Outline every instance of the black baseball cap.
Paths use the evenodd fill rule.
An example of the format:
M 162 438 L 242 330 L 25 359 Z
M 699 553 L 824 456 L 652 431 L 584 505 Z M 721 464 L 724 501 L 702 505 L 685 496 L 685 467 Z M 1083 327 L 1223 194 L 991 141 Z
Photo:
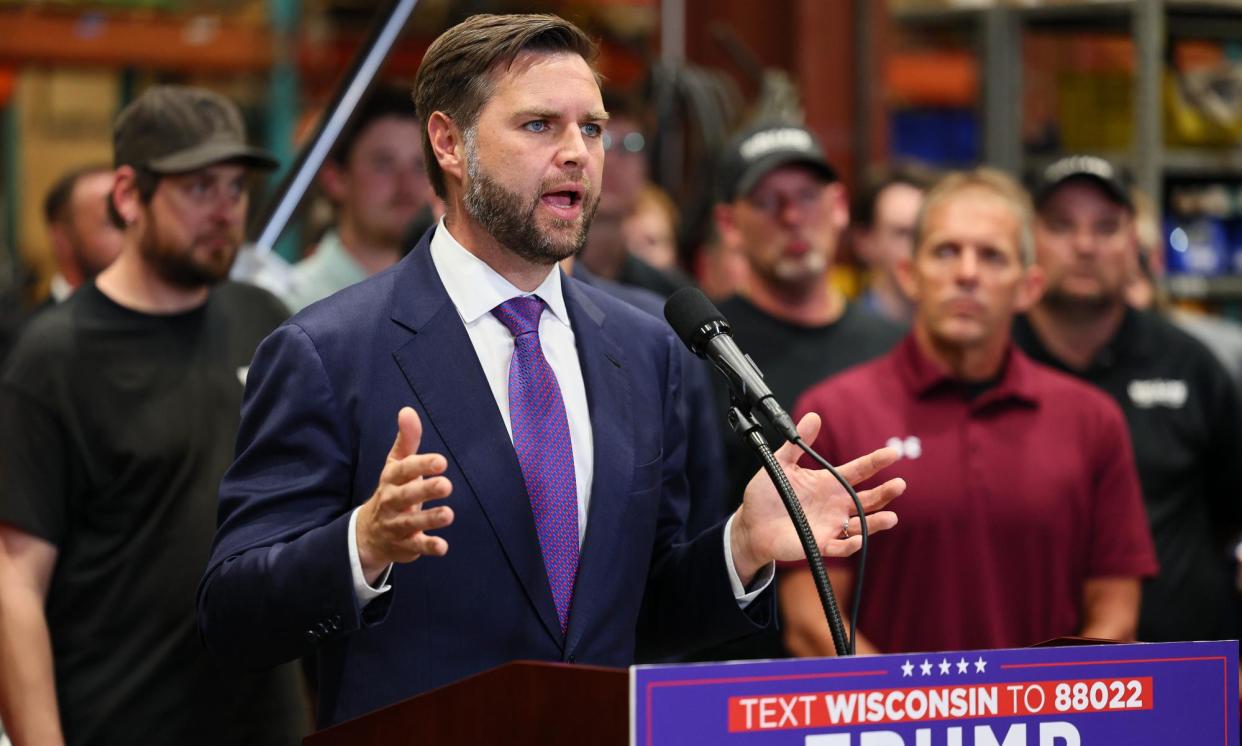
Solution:
M 119 114 L 113 131 L 114 165 L 142 167 L 159 174 L 183 173 L 227 161 L 261 169 L 275 169 L 279 163 L 268 151 L 247 145 L 244 125 L 239 109 L 227 98 L 208 90 L 179 86 L 157 86 L 148 89 Z
M 719 200 L 727 203 L 749 192 L 762 177 L 779 167 L 796 164 L 807 166 L 829 182 L 837 181 L 838 177 L 834 168 L 828 163 L 821 145 L 813 133 L 801 126 L 781 123 L 769 123 L 746 130 L 731 141 L 722 153 L 719 175 Z
M 1109 199 L 1131 211 L 1135 210 L 1126 175 L 1117 167 L 1106 159 L 1090 155 L 1072 155 L 1060 159 L 1050 164 L 1037 174 L 1032 191 L 1035 205 L 1037 209 L 1062 185 L 1073 180 L 1085 180 L 1096 184 Z

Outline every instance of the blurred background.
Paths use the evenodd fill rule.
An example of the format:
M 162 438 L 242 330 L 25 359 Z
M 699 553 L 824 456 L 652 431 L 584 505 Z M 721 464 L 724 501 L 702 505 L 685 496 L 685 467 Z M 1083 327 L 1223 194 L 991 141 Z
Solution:
M 381 67 L 380 79 L 408 86 L 429 41 L 461 18 L 477 12 L 550 11 L 574 20 L 603 42 L 601 69 L 609 85 L 636 100 L 640 137 L 624 147 L 646 160 L 648 176 L 669 198 L 660 203 L 675 212 L 675 264 L 711 289 L 713 273 L 709 214 L 714 153 L 730 134 L 750 120 L 775 116 L 803 122 L 819 135 L 847 187 L 854 189 L 872 169 L 901 160 L 948 168 L 988 162 L 1023 178 L 1066 152 L 1090 152 L 1111 158 L 1150 198 L 1156 215 L 1149 248 L 1166 268 L 1161 281 L 1171 299 L 1238 319 L 1242 306 L 1242 0 L 762 0 L 421 0 Z M 187 83 L 217 89 L 242 105 L 253 138 L 276 153 L 285 165 L 251 200 L 257 221 L 270 207 L 270 198 L 337 95 L 360 48 L 393 5 L 363 0 L 100 0 L 93 2 L 0 2 L 0 288 L 19 288 L 26 303 L 42 298 L 55 268 L 40 211 L 42 196 L 57 176 L 78 163 L 110 161 L 110 130 L 115 113 L 148 85 L 159 82 Z M 332 217 L 313 189 L 274 245 L 276 254 L 296 262 Z M 843 251 L 833 280 L 851 292 L 860 280 L 855 258 Z

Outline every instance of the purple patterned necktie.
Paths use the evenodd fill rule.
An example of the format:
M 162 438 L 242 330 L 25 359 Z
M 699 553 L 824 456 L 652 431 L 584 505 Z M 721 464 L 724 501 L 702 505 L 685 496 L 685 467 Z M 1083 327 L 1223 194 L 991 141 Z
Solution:
M 539 320 L 545 307 L 542 300 L 534 296 L 512 298 L 493 309 L 492 313 L 514 336 L 515 346 L 508 377 L 509 404 L 513 442 L 529 497 L 545 567 L 562 632 L 566 632 L 579 558 L 577 492 L 571 440 L 565 408 L 556 377 L 543 354 L 538 333 Z

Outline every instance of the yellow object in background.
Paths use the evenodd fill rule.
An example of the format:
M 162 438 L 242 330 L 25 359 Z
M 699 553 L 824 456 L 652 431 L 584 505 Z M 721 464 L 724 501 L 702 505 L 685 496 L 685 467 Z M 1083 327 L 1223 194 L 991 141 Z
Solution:
M 1163 82 L 1165 138 L 1168 145 L 1230 147 L 1242 143 L 1242 66 L 1224 63 L 1211 69 L 1194 70 L 1179 74 L 1172 71 L 1166 71 Z
M 1132 146 L 1134 132 L 1133 91 L 1133 75 L 1120 71 L 1095 71 L 1089 72 L 1063 71 L 1058 74 L 1058 101 L 1061 147 L 1065 152 L 1103 152 L 1124 150 Z

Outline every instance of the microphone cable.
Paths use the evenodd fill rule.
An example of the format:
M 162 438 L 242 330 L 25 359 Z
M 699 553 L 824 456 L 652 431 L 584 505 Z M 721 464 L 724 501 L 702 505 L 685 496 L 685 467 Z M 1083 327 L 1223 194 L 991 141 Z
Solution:
M 799 437 L 792 442 L 832 475 L 846 491 L 856 507 L 860 521 L 861 546 L 858 555 L 858 567 L 851 600 L 850 631 L 848 641 L 848 655 L 852 656 L 856 654 L 856 640 L 857 620 L 860 608 L 868 548 L 869 532 L 866 516 L 860 499 L 852 485 L 841 475 L 837 469 Z

